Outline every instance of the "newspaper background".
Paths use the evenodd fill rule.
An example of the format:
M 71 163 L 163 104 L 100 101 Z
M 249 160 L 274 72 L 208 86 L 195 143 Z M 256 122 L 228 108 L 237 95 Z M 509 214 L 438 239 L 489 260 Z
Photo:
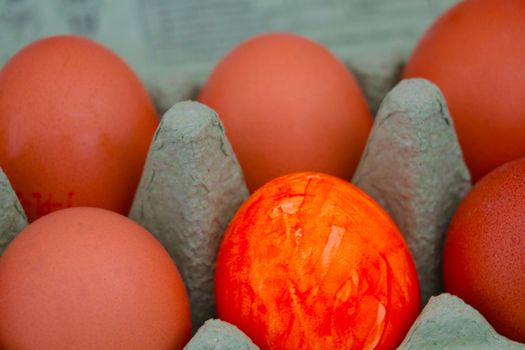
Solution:
M 249 36 L 268 31 L 292 31 L 308 36 L 324 44 L 351 67 L 362 84 L 374 110 L 387 89 L 396 81 L 399 66 L 409 54 L 420 35 L 438 15 L 458 0 L 111 0 L 0 0 L 0 65 L 21 48 L 37 38 L 57 34 L 70 33 L 88 36 L 112 48 L 132 66 L 147 86 L 161 112 L 177 101 L 193 97 L 217 61 L 232 47 Z

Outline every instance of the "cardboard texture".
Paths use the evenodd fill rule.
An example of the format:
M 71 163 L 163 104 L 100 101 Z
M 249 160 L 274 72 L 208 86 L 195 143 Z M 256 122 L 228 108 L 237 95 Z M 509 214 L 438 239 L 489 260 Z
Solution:
M 525 345 L 512 341 L 496 332 L 483 317 L 480 313 L 457 297 L 449 294 L 445 293 L 436 297 L 432 297 L 415 322 L 402 343 L 397 350 L 418 350 L 423 349 L 430 350 L 434 349 L 467 350 L 514 350 L 525 349 Z
M 14 239 L 16 235 L 24 229 L 28 224 L 26 216 L 20 203 L 7 178 L 0 167 L 0 256 L 1 256 L 9 243 Z
M 399 52 L 394 51 L 386 55 L 375 56 L 371 57 L 358 57 L 350 59 L 346 62 L 348 69 L 352 72 L 363 92 L 368 103 L 372 116 L 376 115 L 380 105 L 387 93 L 399 82 L 405 60 L 405 57 Z
M 386 97 L 382 103 L 376 118 L 363 155 L 353 180 L 354 183 L 374 198 L 391 216 L 398 225 L 410 248 L 417 268 L 423 305 L 432 296 L 441 293 L 440 264 L 442 243 L 450 220 L 458 204 L 471 186 L 469 173 L 463 160 L 462 155 L 444 97 L 435 85 L 423 79 L 413 79 L 400 82 Z
M 241 331 L 236 327 L 226 322 L 216 319 L 207 320 L 183 350 L 258 350 L 259 348 Z
M 247 198 L 248 193 L 241 170 L 230 146 L 225 137 L 223 128 L 216 113 L 202 104 L 187 101 L 175 104 L 164 116 L 153 139 L 139 186 L 129 216 L 156 236 L 174 259 L 185 283 L 190 299 L 194 331 L 215 313 L 214 296 L 214 268 L 216 256 L 222 236 L 229 222 L 240 205 Z

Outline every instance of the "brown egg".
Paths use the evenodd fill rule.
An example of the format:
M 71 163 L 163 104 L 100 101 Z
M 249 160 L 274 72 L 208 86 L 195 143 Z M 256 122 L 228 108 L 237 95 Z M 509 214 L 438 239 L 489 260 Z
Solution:
M 151 140 L 158 124 L 158 119 L 152 103 L 144 87 L 135 74 L 124 61 L 107 48 L 89 39 L 75 36 L 56 36 L 39 40 L 27 46 L 10 59 L 0 71 L 0 165 L 5 172 L 18 196 L 30 221 L 56 210 L 68 207 L 84 206 L 105 208 L 127 215 L 140 177 Z
M 158 241 L 142 227 L 124 216 L 102 209 L 80 207 L 61 210 L 45 216 L 28 226 L 8 247 L 0 260 L 0 349 L 127 349 L 181 349 L 190 338 L 191 324 L 188 300 L 184 286 L 176 266 Z
M 492 0 L 468 0 L 460 1 L 437 19 L 423 36 L 406 64 L 403 78 L 421 77 L 430 80 L 440 88 L 446 98 L 466 163 L 475 182 L 497 167 L 509 161 L 525 157 L 525 100 L 522 95 L 525 88 L 525 70 L 523 66 L 525 59 L 525 1 L 521 0 L 496 1 Z
M 516 341 L 525 342 L 525 167 L 525 159 L 520 159 L 500 166 L 481 179 L 464 199 L 455 213 L 449 228 L 444 247 L 443 260 L 443 275 L 445 290 L 458 296 L 477 309 L 492 325 L 498 332 Z
M 215 68 L 201 92 L 198 99 L 217 111 L 225 127 L 225 131 L 240 162 L 249 188 L 253 191 L 272 178 L 296 171 L 318 171 L 342 177 L 348 180 L 352 177 L 365 145 L 371 127 L 372 119 L 363 95 L 355 80 L 344 64 L 325 48 L 312 40 L 294 34 L 284 33 L 271 33 L 254 37 L 242 43 L 225 56 Z

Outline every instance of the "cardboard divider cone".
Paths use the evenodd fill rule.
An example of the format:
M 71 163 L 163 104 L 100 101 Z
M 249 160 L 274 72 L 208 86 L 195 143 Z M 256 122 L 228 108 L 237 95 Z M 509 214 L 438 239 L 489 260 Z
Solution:
M 468 350 L 512 350 L 525 349 L 525 345 L 512 341 L 496 332 L 480 313 L 457 297 L 443 292 L 443 294 L 431 298 L 426 306 L 411 328 L 398 350 L 421 349 L 434 350 L 443 349 Z
M 200 103 L 188 101 L 176 104 L 166 112 L 162 119 L 151 145 L 141 180 L 129 216 L 156 236 L 174 259 L 184 281 L 189 295 L 194 331 L 215 314 L 214 293 L 214 270 L 216 255 L 224 232 L 229 222 L 240 205 L 247 197 L 248 193 L 240 167 L 230 145 L 226 139 L 222 125 L 216 113 Z
M 440 265 L 443 240 L 452 216 L 459 202 L 471 187 L 470 176 L 463 159 L 454 128 L 444 97 L 436 86 L 424 79 L 412 79 L 402 81 L 391 90 L 381 104 L 360 163 L 353 179 L 354 183 L 374 198 L 391 216 L 398 225 L 410 248 L 417 268 L 423 305 L 433 295 L 438 295 L 442 291 Z
M 21 205 L 13 189 L 12 188 L 8 179 L 0 167 L 0 257 L 9 243 L 14 239 L 16 235 L 24 229 L 28 224 L 27 218 Z
M 183 350 L 258 350 L 259 348 L 241 331 L 235 326 L 223 321 L 216 319 L 210 319 L 204 323 L 204 324 L 186 346 Z

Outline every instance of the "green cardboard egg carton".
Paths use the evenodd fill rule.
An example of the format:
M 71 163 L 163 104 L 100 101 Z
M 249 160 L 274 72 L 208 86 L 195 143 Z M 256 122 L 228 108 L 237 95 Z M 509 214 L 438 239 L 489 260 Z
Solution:
M 437 87 L 424 79 L 412 79 L 399 82 L 384 98 L 377 115 L 362 158 L 352 182 L 366 191 L 386 209 L 399 226 L 413 254 L 421 287 L 422 302 L 426 305 L 399 349 L 519 349 L 525 346 L 498 335 L 479 313 L 456 297 L 443 293 L 440 281 L 440 253 L 447 226 L 458 203 L 470 188 L 470 177 L 463 160 L 445 100 Z M 152 141 L 141 180 L 129 216 L 145 227 L 159 239 L 177 264 L 189 293 L 193 325 L 195 335 L 186 349 L 257 349 L 255 345 L 235 327 L 219 320 L 213 320 L 216 316 L 213 291 L 213 276 L 216 254 L 223 234 L 229 221 L 248 194 L 240 167 L 227 139 L 218 116 L 213 110 L 197 102 L 187 101 L 177 103 L 165 113 Z M 0 172 L 0 253 L 27 223 L 21 206 L 5 175 Z
M 420 283 L 423 309 L 398 349 L 525 349 L 525 345 L 510 340 L 496 333 L 481 314 L 458 298 L 443 292 L 440 280 L 440 263 L 442 244 L 447 227 L 457 205 L 470 188 L 471 184 L 445 100 L 437 87 L 422 79 L 399 81 L 399 75 L 405 60 L 419 35 L 440 12 L 456 1 L 452 0 L 419 1 L 355 0 L 324 15 L 333 20 L 334 27 L 345 28 L 340 33 L 318 30 L 314 23 L 302 21 L 303 15 L 314 13 L 325 6 L 324 1 L 249 1 L 233 0 L 223 4 L 223 8 L 242 10 L 249 14 L 237 23 L 229 24 L 232 11 L 225 11 L 210 28 L 217 28 L 217 37 L 206 41 L 194 32 L 197 25 L 188 19 L 185 28 L 180 24 L 172 29 L 167 23 L 185 18 L 181 13 L 192 13 L 194 17 L 211 17 L 217 10 L 175 2 L 170 8 L 165 1 L 137 1 L 127 8 L 122 1 L 63 1 L 63 7 L 42 10 L 42 3 L 27 1 L 0 3 L 0 36 L 8 48 L 0 58 L 0 64 L 21 47 L 43 35 L 70 32 L 87 35 L 111 47 L 128 60 L 146 83 L 159 111 L 163 116 L 151 145 L 145 167 L 129 216 L 156 236 L 176 262 L 189 294 L 194 336 L 186 346 L 187 350 L 226 349 L 259 349 L 236 327 L 216 318 L 213 290 L 213 273 L 216 255 L 224 231 L 235 212 L 248 195 L 242 172 L 216 113 L 204 105 L 188 100 L 195 96 L 211 68 L 222 54 L 244 37 L 268 30 L 294 30 L 320 41 L 342 58 L 358 80 L 376 117 L 366 148 L 352 182 L 372 196 L 392 217 L 404 235 L 414 257 Z M 6 176 L 0 170 L 0 255 L 14 237 L 27 225 L 25 214 Z M 140 12 L 141 22 L 123 38 L 110 30 L 113 24 L 129 25 L 125 18 Z M 180 35 L 169 34 L 168 30 L 183 31 Z

